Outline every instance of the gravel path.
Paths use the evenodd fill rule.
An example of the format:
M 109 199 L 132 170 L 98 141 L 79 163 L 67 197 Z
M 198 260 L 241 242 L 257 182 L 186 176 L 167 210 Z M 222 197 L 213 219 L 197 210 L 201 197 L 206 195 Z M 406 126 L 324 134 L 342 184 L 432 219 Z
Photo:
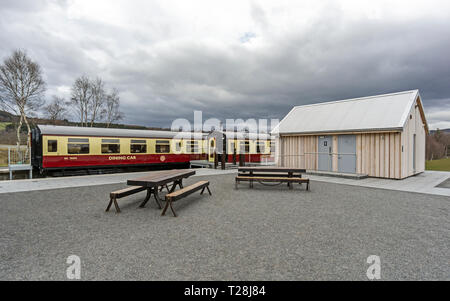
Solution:
M 73 253 L 81 258 L 81 276 L 83 280 L 133 279 L 152 280 L 365 280 L 368 266 L 366 260 L 369 255 L 378 255 L 381 259 L 381 277 L 385 280 L 450 280 L 450 199 L 445 197 L 319 182 L 312 182 L 312 192 L 307 192 L 297 187 L 291 191 L 284 186 L 268 187 L 255 184 L 255 189 L 250 190 L 246 184 L 241 184 L 239 190 L 234 190 L 234 175 L 188 178 L 186 184 L 203 179 L 210 179 L 213 196 L 196 194 L 174 204 L 180 217 L 174 218 L 169 214 L 162 218 L 154 202 L 149 202 L 146 208 L 136 208 L 146 192 L 119 200 L 123 213 L 104 212 L 109 192 L 125 185 L 119 184 L 0 194 L 0 280 L 15 279 L 66 279 L 66 258 Z

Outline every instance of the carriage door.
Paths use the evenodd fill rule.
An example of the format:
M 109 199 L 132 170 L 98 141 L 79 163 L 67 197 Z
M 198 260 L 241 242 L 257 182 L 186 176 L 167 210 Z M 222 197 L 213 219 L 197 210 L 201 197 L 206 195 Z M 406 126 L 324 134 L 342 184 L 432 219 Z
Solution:
M 208 141 L 208 161 L 210 162 L 214 162 L 214 158 L 215 144 L 215 140 L 214 138 L 210 138 Z
M 356 135 L 338 135 L 338 171 L 344 173 L 356 173 Z
M 331 171 L 332 169 L 332 137 L 330 136 L 319 136 L 318 141 L 318 170 L 323 171 Z

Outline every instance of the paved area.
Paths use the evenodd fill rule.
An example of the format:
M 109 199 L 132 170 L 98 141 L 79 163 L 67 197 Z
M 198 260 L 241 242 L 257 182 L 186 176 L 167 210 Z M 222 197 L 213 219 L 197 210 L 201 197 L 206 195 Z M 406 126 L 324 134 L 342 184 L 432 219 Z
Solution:
M 440 184 L 450 178 L 450 172 L 427 171 L 416 176 L 401 180 L 369 178 L 363 179 L 356 179 L 342 178 L 329 176 L 307 175 L 308 178 L 318 181 L 325 182 L 383 189 L 404 191 L 446 196 L 450 196 L 450 189 Z M 24 180 L 0 181 L 0 193 L 42 190 L 59 188 L 80 187 L 96 185 L 101 185 L 121 183 L 126 183 L 126 180 L 147 173 L 147 172 L 127 173 L 100 175 L 64 177 Z M 196 176 L 204 176 L 236 173 L 238 170 L 227 170 L 198 168 Z
M 148 173 L 148 171 L 142 172 L 123 173 L 100 175 L 89 175 L 65 177 L 57 177 L 15 180 L 0 181 L 0 193 L 6 193 L 41 190 L 76 187 L 80 187 L 111 184 L 124 183 L 129 179 L 139 177 Z M 196 176 L 208 176 L 213 175 L 234 173 L 237 171 L 233 170 L 196 169 Z
M 134 195 L 120 201 L 122 213 L 104 212 L 109 191 L 125 186 L 121 184 L 102 185 L 0 194 L 0 280 L 16 279 L 53 280 L 66 279 L 67 257 L 74 254 L 81 258 L 81 279 L 86 280 L 102 279 L 139 280 L 367 280 L 366 273 L 369 266 L 366 262 L 368 255 L 380 255 L 382 280 L 450 280 L 450 202 L 448 197 L 312 181 L 310 192 L 303 191 L 297 184 L 293 191 L 284 186 L 267 187 L 255 183 L 255 190 L 242 183 L 239 190 L 234 190 L 234 175 L 224 175 L 189 178 L 186 184 L 203 179 L 210 179 L 213 196 L 194 194 L 174 204 L 180 217 L 161 216 L 154 202 L 149 202 L 146 208 L 136 208 L 146 193 Z
M 446 180 L 450 178 L 450 172 L 430 171 L 424 171 L 426 172 L 402 180 L 384 179 L 377 178 L 355 179 L 350 179 L 335 177 L 322 176 L 308 175 L 309 178 L 317 181 L 358 186 L 394 190 L 430 194 L 435 195 L 450 196 L 450 188 L 436 187 L 437 186 Z

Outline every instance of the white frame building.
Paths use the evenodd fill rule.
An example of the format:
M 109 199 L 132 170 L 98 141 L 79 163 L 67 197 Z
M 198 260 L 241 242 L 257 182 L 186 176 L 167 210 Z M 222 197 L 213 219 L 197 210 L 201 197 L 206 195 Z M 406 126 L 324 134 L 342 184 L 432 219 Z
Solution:
M 425 168 L 425 145 L 428 128 L 419 91 L 413 90 L 403 92 L 367 97 L 299 106 L 294 107 L 272 132 L 276 137 L 276 160 L 279 165 L 329 172 L 365 174 L 372 177 L 402 179 L 423 172 Z

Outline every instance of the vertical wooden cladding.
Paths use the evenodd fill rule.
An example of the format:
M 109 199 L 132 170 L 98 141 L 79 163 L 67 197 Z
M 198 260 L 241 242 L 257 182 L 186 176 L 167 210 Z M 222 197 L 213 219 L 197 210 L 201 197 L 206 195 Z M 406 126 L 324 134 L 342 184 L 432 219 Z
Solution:
M 387 132 L 385 133 L 372 133 L 356 134 L 356 172 L 360 174 L 366 174 L 372 177 L 391 178 L 399 179 L 402 178 L 401 169 L 401 132 Z M 281 139 L 282 146 L 281 161 L 285 166 L 303 168 L 310 170 L 317 170 L 318 164 L 317 158 L 318 136 L 312 135 L 308 136 L 283 136 Z M 333 153 L 337 153 L 337 135 L 333 135 Z M 337 160 L 333 159 L 333 171 L 338 171 Z
M 357 135 L 357 173 L 366 174 L 373 177 L 392 178 L 401 179 L 401 138 L 400 133 L 369 133 L 367 134 L 361 134 Z
M 282 146 L 281 145 L 282 152 L 280 155 L 280 161 L 282 162 L 282 166 L 285 166 L 301 168 L 312 170 L 317 169 L 317 136 L 284 136 L 280 139 Z

